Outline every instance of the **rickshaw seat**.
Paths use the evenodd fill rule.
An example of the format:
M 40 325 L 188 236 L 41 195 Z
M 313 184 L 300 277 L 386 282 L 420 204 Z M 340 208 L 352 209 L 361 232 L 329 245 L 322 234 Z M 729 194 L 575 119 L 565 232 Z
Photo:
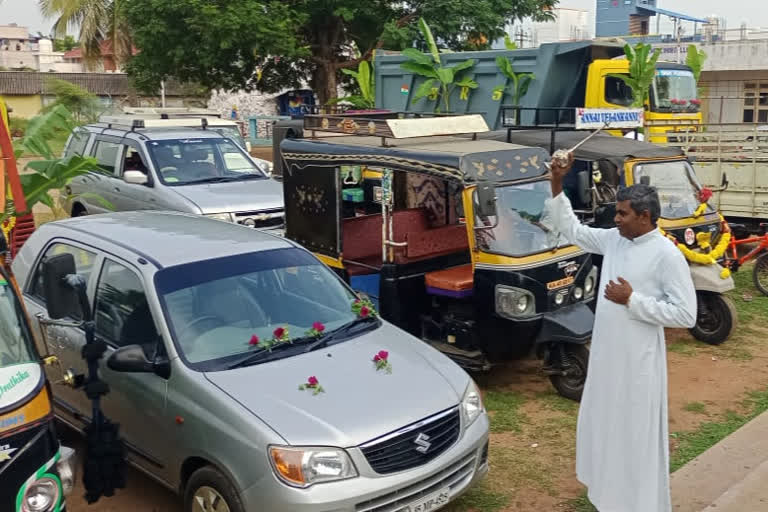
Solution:
M 425 283 L 428 294 L 446 296 L 456 298 L 464 298 L 472 295 L 473 287 L 473 270 L 471 264 L 465 265 L 437 271 L 430 272 L 425 275 Z

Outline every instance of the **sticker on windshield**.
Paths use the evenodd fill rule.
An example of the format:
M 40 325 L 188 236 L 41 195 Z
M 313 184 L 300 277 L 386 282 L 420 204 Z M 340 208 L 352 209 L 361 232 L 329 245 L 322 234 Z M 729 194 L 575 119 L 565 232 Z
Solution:
M 659 76 L 669 76 L 688 77 L 692 77 L 693 75 L 692 71 L 677 69 L 658 69 L 656 75 Z
M 37 387 L 41 377 L 41 366 L 37 363 L 24 363 L 0 368 L 0 408 L 4 408 L 12 405 L 23 399 Z

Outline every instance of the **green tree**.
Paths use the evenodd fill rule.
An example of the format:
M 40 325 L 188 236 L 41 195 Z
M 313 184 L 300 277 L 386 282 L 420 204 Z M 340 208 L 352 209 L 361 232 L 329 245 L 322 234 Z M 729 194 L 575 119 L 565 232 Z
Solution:
M 53 28 L 55 37 L 65 39 L 68 29 L 79 30 L 79 42 L 83 50 L 83 56 L 89 67 L 94 67 L 101 55 L 101 45 L 104 41 L 111 45 L 116 65 L 121 66 L 128 60 L 132 53 L 133 46 L 130 28 L 127 24 L 123 11 L 123 2 L 115 0 L 38 0 L 42 14 L 46 17 L 56 18 Z
M 87 122 L 94 120 L 98 113 L 99 104 L 96 96 L 73 83 L 59 79 L 48 79 L 45 83 L 46 93 L 51 94 L 55 97 L 55 101 L 44 109 L 44 113 L 60 106 L 65 107 L 73 116 L 78 123 Z
M 623 81 L 631 89 L 633 96 L 632 108 L 642 108 L 649 97 L 650 89 L 656 74 L 656 64 L 661 53 L 661 49 L 656 49 L 651 55 L 651 46 L 647 44 L 637 43 L 634 48 L 627 44 L 624 47 L 625 54 L 629 62 L 629 74 L 610 74 L 609 76 L 617 78 Z
M 355 69 L 361 60 L 368 60 L 376 49 L 403 50 L 417 41 L 425 51 L 427 42 L 420 37 L 416 21 L 421 17 L 429 21 L 432 30 L 441 46 L 451 50 L 475 48 L 481 41 L 486 49 L 491 42 L 504 36 L 506 24 L 512 19 L 531 17 L 537 20 L 552 19 L 551 9 L 559 0 L 369 0 L 243 0 L 225 3 L 218 0 L 122 0 L 122 7 L 132 31 L 139 54 L 129 64 L 128 71 L 144 89 L 156 90 L 161 80 L 170 76 L 182 81 L 194 81 L 213 88 L 273 91 L 295 86 L 307 78 L 323 104 L 336 97 L 342 69 Z M 360 48 L 359 56 L 355 54 L 354 48 Z
M 427 44 L 429 54 L 425 54 L 414 48 L 407 48 L 402 52 L 409 60 L 401 64 L 401 68 L 426 78 L 415 92 L 411 102 L 417 102 L 424 98 L 438 100 L 435 107 L 437 112 L 441 111 L 441 101 L 446 112 L 450 112 L 450 96 L 456 87 L 466 88 L 464 90 L 475 89 L 479 86 L 475 81 L 468 77 L 464 76 L 464 72 L 472 68 L 475 63 L 473 59 L 468 59 L 452 66 L 446 66 L 442 63 L 439 50 L 430 28 L 424 19 L 420 17 L 419 25 L 422 35 Z
M 77 40 L 71 35 L 67 34 L 62 38 L 55 38 L 53 42 L 54 51 L 59 52 L 66 52 L 71 50 L 78 46 Z
M 689 45 L 686 60 L 686 64 L 693 72 L 696 82 L 699 82 L 704 63 L 707 58 L 707 54 L 703 50 L 699 50 L 695 44 Z

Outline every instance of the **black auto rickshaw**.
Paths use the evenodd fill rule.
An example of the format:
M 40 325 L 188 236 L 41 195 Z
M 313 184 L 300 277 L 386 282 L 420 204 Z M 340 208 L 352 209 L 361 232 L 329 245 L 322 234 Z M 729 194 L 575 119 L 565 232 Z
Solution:
M 304 134 L 313 138 L 282 140 L 281 148 L 286 211 L 286 236 L 306 246 L 357 291 L 365 292 L 385 319 L 430 343 L 469 370 L 487 371 L 493 362 L 535 353 L 544 359 L 544 370 L 561 395 L 579 400 L 586 376 L 593 315 L 588 305 L 594 298 L 597 273 L 590 256 L 557 236 L 545 225 L 544 206 L 551 193 L 547 167 L 548 153 L 537 147 L 511 146 L 501 142 L 475 140 L 451 134 L 488 131 L 481 116 L 407 118 L 405 114 L 390 113 L 365 117 L 350 115 L 305 117 Z
M 639 183 L 650 184 L 658 189 L 661 203 L 661 215 L 659 226 L 677 245 L 688 261 L 697 295 L 698 310 L 697 323 L 690 331 L 696 339 L 714 345 L 721 344 L 729 338 L 738 323 L 735 305 L 724 293 L 736 287 L 729 271 L 722 266 L 731 236 L 727 222 L 708 201 L 712 194 L 700 184 L 690 161 L 679 148 L 661 146 L 629 138 L 598 134 L 574 150 L 575 164 L 564 189 L 577 213 L 588 225 L 607 228 L 614 227 L 616 193 L 619 188 Z M 589 134 L 561 125 L 556 129 L 514 129 L 486 134 L 489 139 L 544 148 L 550 151 L 573 148 Z M 596 257 L 598 266 L 602 259 Z

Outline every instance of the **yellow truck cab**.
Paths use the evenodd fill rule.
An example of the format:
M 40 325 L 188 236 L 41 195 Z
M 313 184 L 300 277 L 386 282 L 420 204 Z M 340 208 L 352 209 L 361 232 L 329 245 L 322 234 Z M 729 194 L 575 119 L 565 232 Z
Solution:
M 702 122 L 701 105 L 698 95 L 696 81 L 690 67 L 679 64 L 661 62 L 657 64 L 656 76 L 651 88 L 649 101 L 645 105 L 646 138 L 649 142 L 662 143 L 669 141 L 668 132 L 697 131 Z M 631 91 L 622 80 L 611 75 L 629 73 L 629 61 L 625 59 L 597 59 L 589 65 L 584 108 L 626 108 L 631 105 L 633 99 Z M 613 131 L 613 135 L 621 135 L 621 132 Z

